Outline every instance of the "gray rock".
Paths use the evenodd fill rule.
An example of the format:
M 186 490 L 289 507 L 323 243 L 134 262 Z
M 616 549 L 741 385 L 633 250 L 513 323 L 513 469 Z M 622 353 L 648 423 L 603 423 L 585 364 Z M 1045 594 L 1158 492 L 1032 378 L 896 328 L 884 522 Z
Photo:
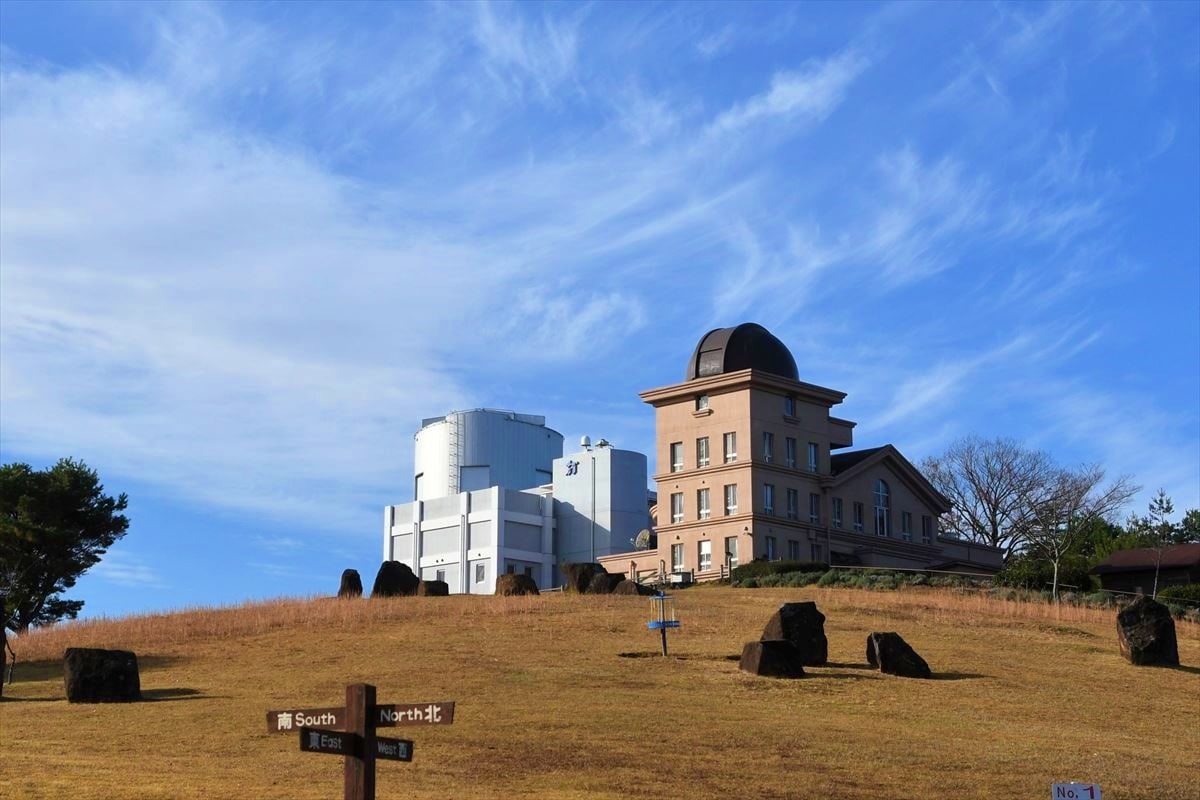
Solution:
M 594 577 L 598 574 L 607 574 L 606 570 L 599 563 L 573 563 L 569 562 L 561 565 L 560 569 L 564 576 L 564 591 L 582 594 L 587 592 Z
M 504 574 L 497 577 L 495 594 L 504 596 L 539 595 L 539 590 L 533 578 L 522 574 Z
M 611 594 L 614 588 L 625 579 L 622 574 L 610 574 L 606 572 L 602 572 L 594 574 L 586 590 L 586 594 Z
M 615 595 L 626 595 L 649 596 L 656 593 L 651 587 L 645 586 L 629 579 L 621 579 L 613 588 L 611 593 Z
M 445 581 L 433 580 L 426 580 L 419 583 L 416 593 L 419 596 L 449 596 L 449 586 Z
M 745 644 L 739 663 L 740 670 L 759 676 L 785 678 L 799 678 L 805 675 L 800 653 L 792 642 L 785 640 L 762 640 Z
M 885 673 L 904 677 L 929 679 L 933 676 L 928 665 L 896 632 L 876 632 L 869 635 L 867 641 L 867 663 Z
M 1154 665 L 1179 666 L 1179 659 L 1175 625 L 1168 608 L 1149 597 L 1142 596 L 1117 614 L 1118 641 L 1121 654 L 1134 665 Z
M 813 601 L 785 603 L 772 615 L 764 629 L 761 640 L 787 640 L 792 642 L 801 654 L 802 663 L 806 665 L 823 665 L 827 663 L 828 644 L 824 629 L 825 616 L 818 610 Z
M 128 651 L 85 648 L 68 648 L 64 655 L 64 678 L 67 698 L 70 703 L 131 702 L 141 700 L 140 679 L 136 655 Z
M 381 564 L 372 589 L 372 597 L 412 596 L 416 594 L 421 581 L 406 564 L 398 561 L 386 561 Z
M 357 570 L 351 569 L 345 569 L 342 574 L 338 595 L 339 598 L 354 598 L 361 597 L 363 590 L 361 578 Z

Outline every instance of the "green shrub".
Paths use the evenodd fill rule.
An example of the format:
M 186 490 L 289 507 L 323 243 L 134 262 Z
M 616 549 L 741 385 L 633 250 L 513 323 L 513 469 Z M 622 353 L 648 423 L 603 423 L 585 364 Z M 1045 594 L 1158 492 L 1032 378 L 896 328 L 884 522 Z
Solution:
M 1193 583 L 1193 584 L 1171 586 L 1157 592 L 1157 598 L 1162 599 L 1188 601 L 1193 603 L 1200 604 L 1200 584 Z M 1179 605 L 1190 605 L 1186 602 Z
M 1013 557 L 995 577 L 995 585 L 1034 590 L 1050 589 L 1053 585 L 1054 569 L 1052 563 L 1029 554 L 1023 554 Z M 1059 566 L 1059 580 L 1060 588 L 1064 585 L 1075 587 L 1080 591 L 1088 592 L 1094 589 L 1093 577 L 1088 574 L 1089 565 L 1086 557 L 1071 555 L 1063 558 Z
M 1107 592 L 1099 591 L 1085 595 L 1084 599 L 1087 605 L 1103 608 L 1110 607 L 1115 604 L 1113 597 Z
M 750 577 L 734 583 L 734 586 L 742 588 L 758 588 L 758 578 Z
M 751 577 L 757 578 L 768 575 L 776 575 L 794 572 L 815 571 L 824 572 L 828 567 L 825 563 L 817 562 L 786 560 L 772 561 L 762 560 L 755 560 L 732 569 L 732 577 L 735 583 Z

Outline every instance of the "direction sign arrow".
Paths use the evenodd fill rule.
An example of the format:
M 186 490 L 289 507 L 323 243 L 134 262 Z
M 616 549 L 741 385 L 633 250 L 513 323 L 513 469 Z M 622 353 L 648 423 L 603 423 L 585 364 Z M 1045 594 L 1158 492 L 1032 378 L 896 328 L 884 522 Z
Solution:
M 389 704 L 376 704 L 378 715 L 377 726 L 424 725 L 441 725 L 453 723 L 455 702 L 438 702 L 436 703 Z
M 409 762 L 412 760 L 413 748 L 413 741 L 387 737 L 376 737 L 377 758 Z
M 358 735 L 345 732 L 302 727 L 299 731 L 301 751 L 332 754 L 346 756 L 357 756 L 361 750 L 361 739 Z
M 405 725 L 436 725 L 453 724 L 455 702 L 446 702 L 401 704 L 378 704 L 376 706 L 376 726 L 389 727 Z M 303 727 L 345 728 L 346 713 L 344 707 L 315 708 L 267 711 L 267 733 L 291 733 Z

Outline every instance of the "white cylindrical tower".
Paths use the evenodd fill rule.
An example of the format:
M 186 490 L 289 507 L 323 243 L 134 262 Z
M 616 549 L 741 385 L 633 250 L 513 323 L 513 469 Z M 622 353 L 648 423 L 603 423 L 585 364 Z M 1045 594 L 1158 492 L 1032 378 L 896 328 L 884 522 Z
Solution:
M 563 435 L 545 426 L 545 417 L 491 409 L 475 409 L 453 412 L 442 417 L 425 419 L 415 437 L 414 496 L 416 500 L 426 500 L 498 485 L 514 491 L 551 483 L 554 461 L 563 454 Z

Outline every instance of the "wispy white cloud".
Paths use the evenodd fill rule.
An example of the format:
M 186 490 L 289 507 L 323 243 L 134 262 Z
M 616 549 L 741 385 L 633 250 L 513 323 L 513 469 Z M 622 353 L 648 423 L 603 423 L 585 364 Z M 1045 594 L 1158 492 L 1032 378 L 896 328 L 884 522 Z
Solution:
M 168 585 L 166 581 L 156 569 L 147 564 L 139 557 L 122 550 L 117 550 L 106 553 L 100 562 L 91 569 L 90 573 L 110 583 L 127 588 L 142 589 L 165 589 Z
M 870 65 L 866 57 L 854 50 L 847 50 L 822 61 L 811 61 L 801 70 L 775 72 L 768 90 L 728 109 L 715 118 L 710 127 L 710 132 L 717 135 L 728 134 L 761 121 L 773 118 L 819 122 L 829 115 L 843 100 L 850 85 Z

